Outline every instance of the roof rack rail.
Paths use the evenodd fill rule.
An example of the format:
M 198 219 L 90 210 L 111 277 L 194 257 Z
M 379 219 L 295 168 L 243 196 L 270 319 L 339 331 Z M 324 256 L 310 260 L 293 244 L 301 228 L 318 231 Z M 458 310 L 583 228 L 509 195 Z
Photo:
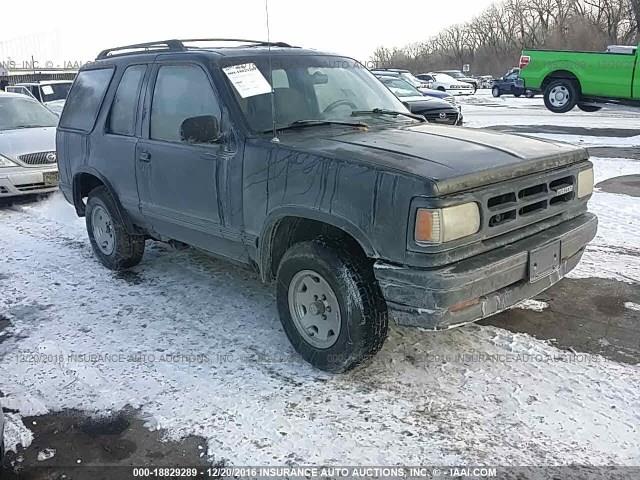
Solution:
M 123 46 L 106 49 L 100 52 L 95 60 L 99 60 L 115 56 L 135 54 L 147 51 L 175 51 L 173 52 L 185 51 L 189 48 L 194 48 L 185 46 L 185 43 L 218 42 L 229 42 L 249 44 L 253 46 L 269 46 L 291 48 L 292 46 L 283 42 L 272 42 L 257 40 L 240 39 L 218 38 L 200 38 L 196 39 L 175 39 L 149 42 Z

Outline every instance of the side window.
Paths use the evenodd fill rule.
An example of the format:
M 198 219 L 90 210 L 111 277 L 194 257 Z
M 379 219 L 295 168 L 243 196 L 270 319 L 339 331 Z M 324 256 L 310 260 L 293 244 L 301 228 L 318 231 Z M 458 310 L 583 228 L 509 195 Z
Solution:
M 184 120 L 196 117 L 211 116 L 220 121 L 220 107 L 206 75 L 202 68 L 194 65 L 163 66 L 159 69 L 153 95 L 150 120 L 150 138 L 158 140 L 187 143 L 181 137 L 181 128 Z
M 105 94 L 113 74 L 113 68 L 108 69 L 86 70 L 80 72 L 77 76 L 68 98 L 67 98 L 60 123 L 60 127 L 75 129 L 87 132 L 92 130 Z
M 146 69 L 146 65 L 133 65 L 126 69 L 118 86 L 111 109 L 108 122 L 107 130 L 112 133 L 121 135 L 132 136 L 135 134 L 135 124 L 138 95 Z

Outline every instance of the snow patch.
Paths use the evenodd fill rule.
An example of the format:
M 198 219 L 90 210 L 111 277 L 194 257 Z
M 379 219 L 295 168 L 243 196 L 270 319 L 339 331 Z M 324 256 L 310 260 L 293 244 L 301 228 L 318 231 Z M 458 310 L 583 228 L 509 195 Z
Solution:
M 28 448 L 31 444 L 34 438 L 32 432 L 24 424 L 20 415 L 18 414 L 9 413 L 5 415 L 5 436 L 4 438 L 6 451 L 12 451 L 17 452 L 18 446 L 22 446 L 24 448 Z
M 541 312 L 548 308 L 549 304 L 546 302 L 532 299 L 528 299 L 521 302 L 514 306 L 513 308 L 528 310 L 536 311 L 537 312 Z
M 640 312 L 640 304 L 632 302 L 625 302 L 624 305 L 624 307 L 630 310 Z
M 37 453 L 37 460 L 38 462 L 42 462 L 50 459 L 54 457 L 56 453 L 56 450 L 51 448 L 47 448 Z

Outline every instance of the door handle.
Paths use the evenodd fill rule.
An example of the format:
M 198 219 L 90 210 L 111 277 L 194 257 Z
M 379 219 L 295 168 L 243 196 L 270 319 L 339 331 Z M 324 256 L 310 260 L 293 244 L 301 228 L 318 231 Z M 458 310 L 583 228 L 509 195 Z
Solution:
M 146 151 L 142 151 L 139 155 L 139 160 L 145 162 L 150 162 L 151 158 L 151 154 L 150 153 Z

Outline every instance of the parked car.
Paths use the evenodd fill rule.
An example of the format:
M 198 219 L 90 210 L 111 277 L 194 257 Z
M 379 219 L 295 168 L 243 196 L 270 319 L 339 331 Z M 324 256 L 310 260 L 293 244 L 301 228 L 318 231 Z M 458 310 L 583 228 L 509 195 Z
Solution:
M 423 93 L 428 90 L 431 90 L 431 85 L 427 82 L 422 81 L 413 75 L 410 71 L 402 69 L 375 69 L 371 71 L 376 75 L 393 75 L 398 76 L 409 83 Z
M 59 117 L 69 91 L 73 82 L 70 80 L 48 80 L 43 81 L 18 83 L 14 85 L 7 86 L 5 91 L 15 93 L 21 93 L 32 97 L 43 104 Z
M 456 70 L 442 70 L 435 73 L 441 73 L 450 76 L 458 81 L 467 83 L 471 84 L 474 88 L 474 94 L 479 87 L 479 83 L 477 79 L 464 74 L 462 71 Z
M 24 95 L 0 92 L 0 198 L 38 193 L 48 193 L 56 190 L 58 186 L 58 173 L 55 148 L 55 129 L 58 118 L 37 101 Z
M 429 73 L 427 74 L 420 74 L 416 77 L 430 84 L 431 88 L 445 92 L 446 92 L 452 95 L 472 95 L 475 91 L 472 85 L 468 83 L 459 81 L 448 75 L 440 73 Z
M 535 96 L 535 93 L 530 89 L 526 89 L 523 81 L 519 76 L 519 69 L 513 69 L 504 76 L 493 81 L 492 93 L 493 97 L 499 97 L 503 95 L 513 95 L 518 98 L 524 94 L 527 98 L 531 98 Z
M 57 143 L 63 195 L 86 220 L 89 239 L 96 257 L 109 269 L 123 270 L 141 262 L 146 239 L 175 240 L 255 268 L 265 282 L 275 282 L 277 307 L 284 330 L 298 354 L 318 368 L 341 373 L 372 357 L 382 346 L 388 333 L 388 311 L 401 324 L 437 330 L 451 328 L 498 313 L 551 287 L 577 265 L 587 244 L 596 234 L 597 218 L 586 210 L 593 188 L 593 167 L 584 148 L 495 132 L 434 125 L 411 113 L 375 76 L 351 58 L 275 43 L 259 42 L 198 49 L 187 41 L 173 40 L 108 49 L 79 71 L 58 126 Z
M 479 87 L 482 89 L 491 89 L 493 86 L 494 80 L 493 76 L 489 75 L 484 75 L 479 77 Z
M 460 125 L 462 122 L 462 116 L 459 109 L 448 102 L 443 100 L 423 95 L 420 91 L 401 78 L 392 76 L 378 76 L 382 83 L 407 106 L 412 113 L 424 116 L 431 123 L 437 123 L 453 125 Z
M 417 90 L 424 96 L 427 96 L 443 100 L 453 105 L 458 107 L 460 110 L 460 107 L 458 106 L 454 96 L 448 93 L 442 91 L 429 88 L 422 88 Z M 386 73 L 377 73 L 375 74 L 377 78 L 386 77 L 394 77 L 398 78 L 397 75 L 390 74 L 385 72 Z
M 602 104 L 612 102 L 640 106 L 640 71 L 639 48 L 620 49 L 614 47 L 615 52 L 576 52 L 541 50 L 524 50 L 520 61 L 521 75 L 526 87 L 543 93 L 545 105 L 553 113 L 566 113 L 576 106 L 587 113 L 599 110 Z

